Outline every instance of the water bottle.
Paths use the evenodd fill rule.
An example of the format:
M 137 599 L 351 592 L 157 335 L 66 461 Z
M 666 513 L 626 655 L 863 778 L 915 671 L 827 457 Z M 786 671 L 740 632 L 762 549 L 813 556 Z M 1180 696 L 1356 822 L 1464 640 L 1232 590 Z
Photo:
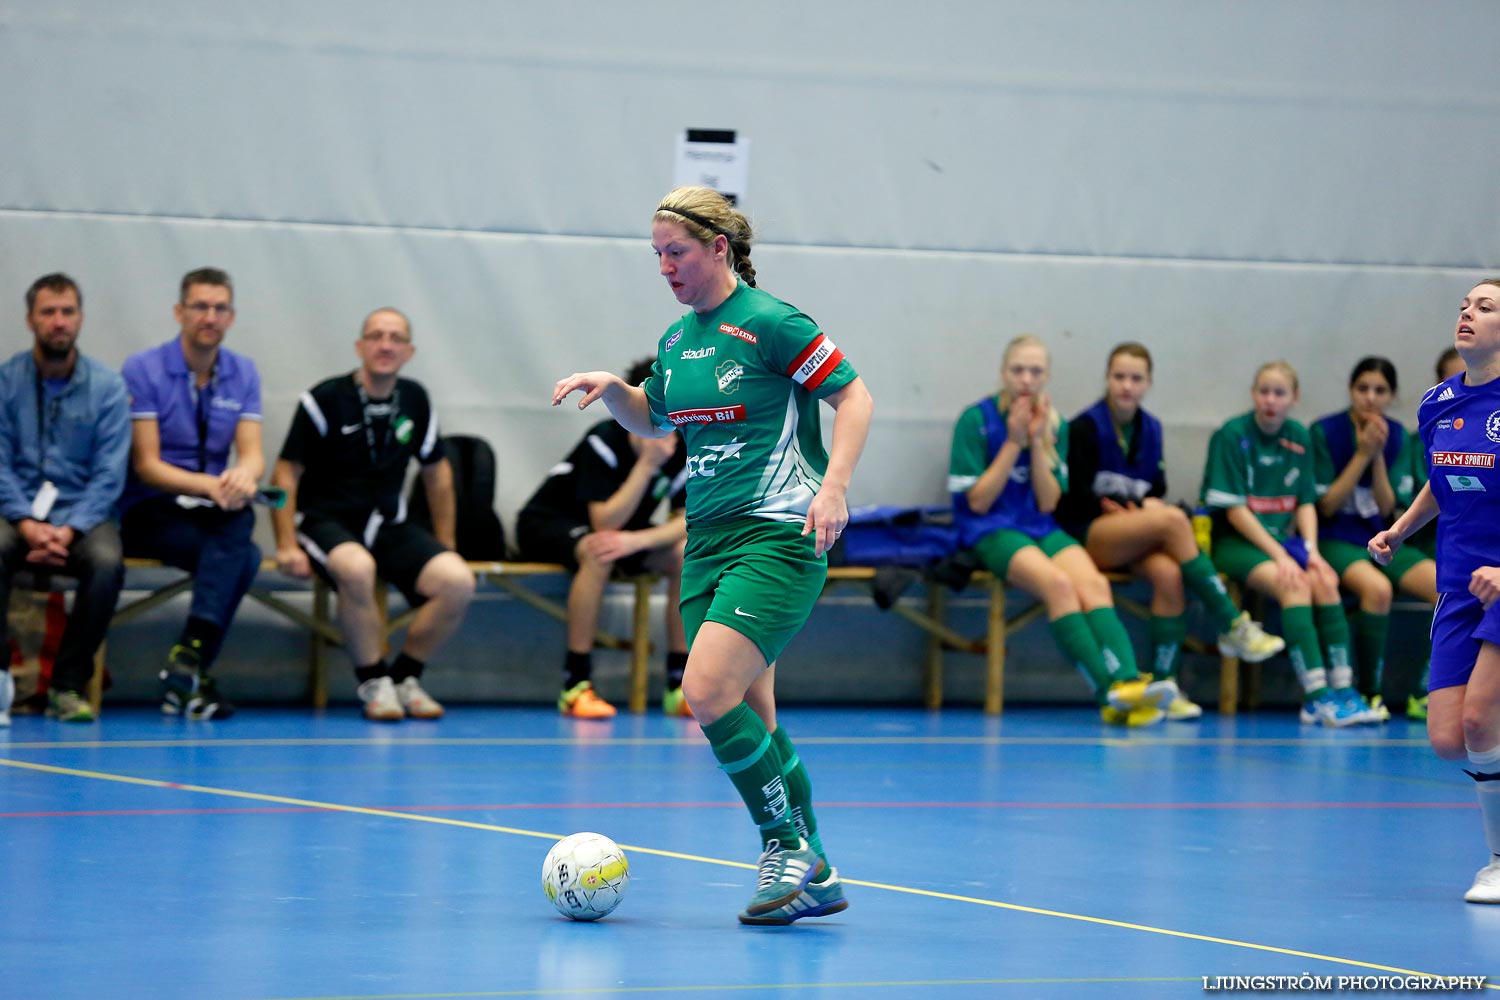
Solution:
M 1210 509 L 1206 507 L 1198 507 L 1192 512 L 1191 521 L 1195 540 L 1200 551 L 1205 555 L 1210 554 L 1212 542 L 1212 519 Z

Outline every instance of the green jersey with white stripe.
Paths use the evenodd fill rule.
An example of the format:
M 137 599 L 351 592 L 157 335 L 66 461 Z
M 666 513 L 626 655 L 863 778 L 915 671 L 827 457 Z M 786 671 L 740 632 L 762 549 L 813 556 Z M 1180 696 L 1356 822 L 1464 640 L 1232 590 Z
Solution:
M 689 525 L 715 525 L 749 517 L 801 524 L 826 472 L 828 457 L 823 444 L 818 401 L 850 383 L 858 375 L 841 352 L 804 313 L 743 281 L 725 301 L 707 313 L 688 312 L 662 335 L 652 375 L 643 384 L 656 426 L 678 428 L 684 436 L 688 476 L 686 508 Z
M 1209 507 L 1223 509 L 1245 505 L 1279 543 L 1296 534 L 1295 513 L 1300 505 L 1316 502 L 1312 439 L 1305 425 L 1287 418 L 1275 434 L 1261 432 L 1252 411 L 1226 422 L 1210 439 L 1202 488 L 1202 502 Z M 1235 531 L 1223 519 L 1215 518 L 1215 531 Z

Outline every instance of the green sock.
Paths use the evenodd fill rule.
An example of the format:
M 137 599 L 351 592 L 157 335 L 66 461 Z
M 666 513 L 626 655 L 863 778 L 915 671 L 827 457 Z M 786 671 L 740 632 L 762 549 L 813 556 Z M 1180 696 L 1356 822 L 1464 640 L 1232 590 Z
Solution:
M 1368 697 L 1381 696 L 1383 688 L 1383 675 L 1390 615 L 1370 613 L 1360 609 L 1355 615 L 1354 640 L 1358 663 L 1363 681 L 1363 693 Z
M 1318 630 L 1314 624 L 1312 608 L 1307 605 L 1282 607 L 1282 631 L 1294 670 L 1302 687 L 1307 694 L 1314 695 L 1329 686 L 1319 643 Z
M 763 846 L 774 838 L 784 845 L 795 845 L 799 837 L 790 817 L 781 757 L 762 719 L 743 702 L 723 717 L 702 728 L 716 758 L 738 791 L 760 829 Z
M 1226 588 L 1209 557 L 1200 553 L 1180 566 L 1184 582 L 1190 591 L 1199 598 L 1207 612 L 1217 633 L 1222 634 L 1228 632 L 1239 612 L 1230 600 Z
M 1131 641 L 1114 607 L 1102 607 L 1085 612 L 1085 617 L 1100 647 L 1112 681 L 1131 680 L 1137 677 L 1139 673 Z
M 1184 615 L 1166 616 L 1153 615 L 1148 623 L 1149 635 L 1152 646 L 1152 675 L 1158 679 L 1174 678 L 1179 670 L 1183 643 L 1187 635 L 1186 619 Z
M 1093 688 L 1099 704 L 1104 704 L 1112 679 L 1105 665 L 1103 654 L 1092 630 L 1081 612 L 1073 612 L 1049 621 L 1049 627 L 1059 648 L 1085 676 Z
M 832 871 L 817 830 L 817 822 L 812 803 L 810 778 L 783 725 L 778 725 L 778 729 L 771 733 L 772 741 L 780 755 L 791 818 L 799 834 L 826 864 L 817 882 L 825 881 Z
M 1328 670 L 1329 685 L 1336 690 L 1353 686 L 1353 670 L 1350 652 L 1351 638 L 1347 619 L 1341 604 L 1315 605 L 1314 612 L 1317 632 L 1321 641 Z

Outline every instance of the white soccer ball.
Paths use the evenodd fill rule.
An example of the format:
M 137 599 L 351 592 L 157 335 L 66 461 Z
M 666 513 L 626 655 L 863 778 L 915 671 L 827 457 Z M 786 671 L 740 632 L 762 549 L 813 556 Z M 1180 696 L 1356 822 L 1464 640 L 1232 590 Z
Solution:
M 614 841 L 597 833 L 580 832 L 560 840 L 548 852 L 542 868 L 542 884 L 545 895 L 560 913 L 574 920 L 589 921 L 598 919 L 612 912 L 622 899 L 629 881 L 629 865 L 624 853 Z

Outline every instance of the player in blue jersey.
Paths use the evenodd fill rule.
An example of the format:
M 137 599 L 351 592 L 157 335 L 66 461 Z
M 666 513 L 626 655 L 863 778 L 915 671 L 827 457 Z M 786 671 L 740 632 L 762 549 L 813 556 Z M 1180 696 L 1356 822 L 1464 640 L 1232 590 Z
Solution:
M 817 829 L 807 771 L 775 713 L 774 661 L 806 621 L 826 579 L 826 552 L 847 523 L 846 490 L 868 433 L 874 402 L 852 365 L 808 316 L 756 287 L 749 222 L 722 195 L 703 187 L 683 187 L 668 193 L 652 218 L 652 241 L 662 276 L 687 312 L 662 335 L 653 374 L 638 388 L 609 372 L 576 373 L 556 383 L 553 404 L 581 390 L 580 409 L 600 399 L 619 423 L 642 438 L 658 438 L 681 428 L 688 472 L 681 611 L 690 649 L 682 689 L 718 761 L 754 816 L 763 845 L 756 892 L 738 920 L 749 925 L 775 925 L 842 911 L 847 905 L 837 872 L 828 862 Z M 830 448 L 825 451 L 820 427 L 820 402 L 835 409 Z
M 1059 527 L 1052 515 L 1068 486 L 1068 425 L 1062 422 L 1045 391 L 1051 361 L 1045 347 L 1037 337 L 1023 334 L 1009 342 L 1002 357 L 1000 391 L 965 409 L 954 429 L 948 483 L 962 546 L 971 547 L 995 577 L 1032 595 L 1045 605 L 1050 628 L 1059 649 L 1088 677 L 1105 723 L 1138 727 L 1162 721 L 1165 709 L 1179 696 L 1175 681 L 1140 674 L 1128 635 L 1115 609 L 1109 583 L 1075 539 Z
M 1400 424 L 1385 414 L 1397 392 L 1397 374 L 1390 360 L 1372 355 L 1356 363 L 1348 383 L 1350 407 L 1319 419 L 1312 427 L 1319 516 L 1319 551 L 1339 576 L 1340 584 L 1359 600 L 1352 635 L 1363 695 L 1368 701 L 1367 722 L 1386 722 L 1391 716 L 1383 701 L 1383 681 L 1390 608 L 1395 588 L 1435 602 L 1436 564 L 1414 546 L 1399 551 L 1387 567 L 1372 563 L 1365 548 L 1370 537 L 1389 524 L 1397 501 L 1396 484 L 1408 434 Z
M 1500 475 L 1494 466 L 1500 449 L 1500 277 L 1477 284 L 1462 301 L 1453 339 L 1467 370 L 1427 390 L 1418 411 L 1419 431 L 1429 461 L 1430 478 L 1403 515 L 1367 543 L 1371 557 L 1388 566 L 1405 539 L 1439 514 L 1436 556 L 1438 601 L 1433 623 L 1427 724 L 1430 742 L 1440 758 L 1471 763 L 1490 858 L 1464 897 L 1468 902 L 1500 903 L 1500 603 Z
M 1200 599 L 1214 626 L 1221 653 L 1258 663 L 1282 651 L 1286 645 L 1234 606 L 1209 557 L 1199 550 L 1189 518 L 1181 508 L 1163 501 L 1166 491 L 1162 424 L 1140 405 L 1152 383 L 1153 363 L 1149 350 L 1139 342 L 1117 344 L 1107 359 L 1104 397 L 1069 422 L 1068 487 L 1058 507 L 1057 522 L 1082 544 L 1099 569 L 1129 571 L 1151 583 L 1152 595 L 1149 629 L 1153 650 L 1150 671 L 1156 679 L 1176 678 L 1187 634 L 1185 585 Z M 1200 717 L 1203 709 L 1180 693 L 1166 708 L 1167 719 L 1182 720 Z

